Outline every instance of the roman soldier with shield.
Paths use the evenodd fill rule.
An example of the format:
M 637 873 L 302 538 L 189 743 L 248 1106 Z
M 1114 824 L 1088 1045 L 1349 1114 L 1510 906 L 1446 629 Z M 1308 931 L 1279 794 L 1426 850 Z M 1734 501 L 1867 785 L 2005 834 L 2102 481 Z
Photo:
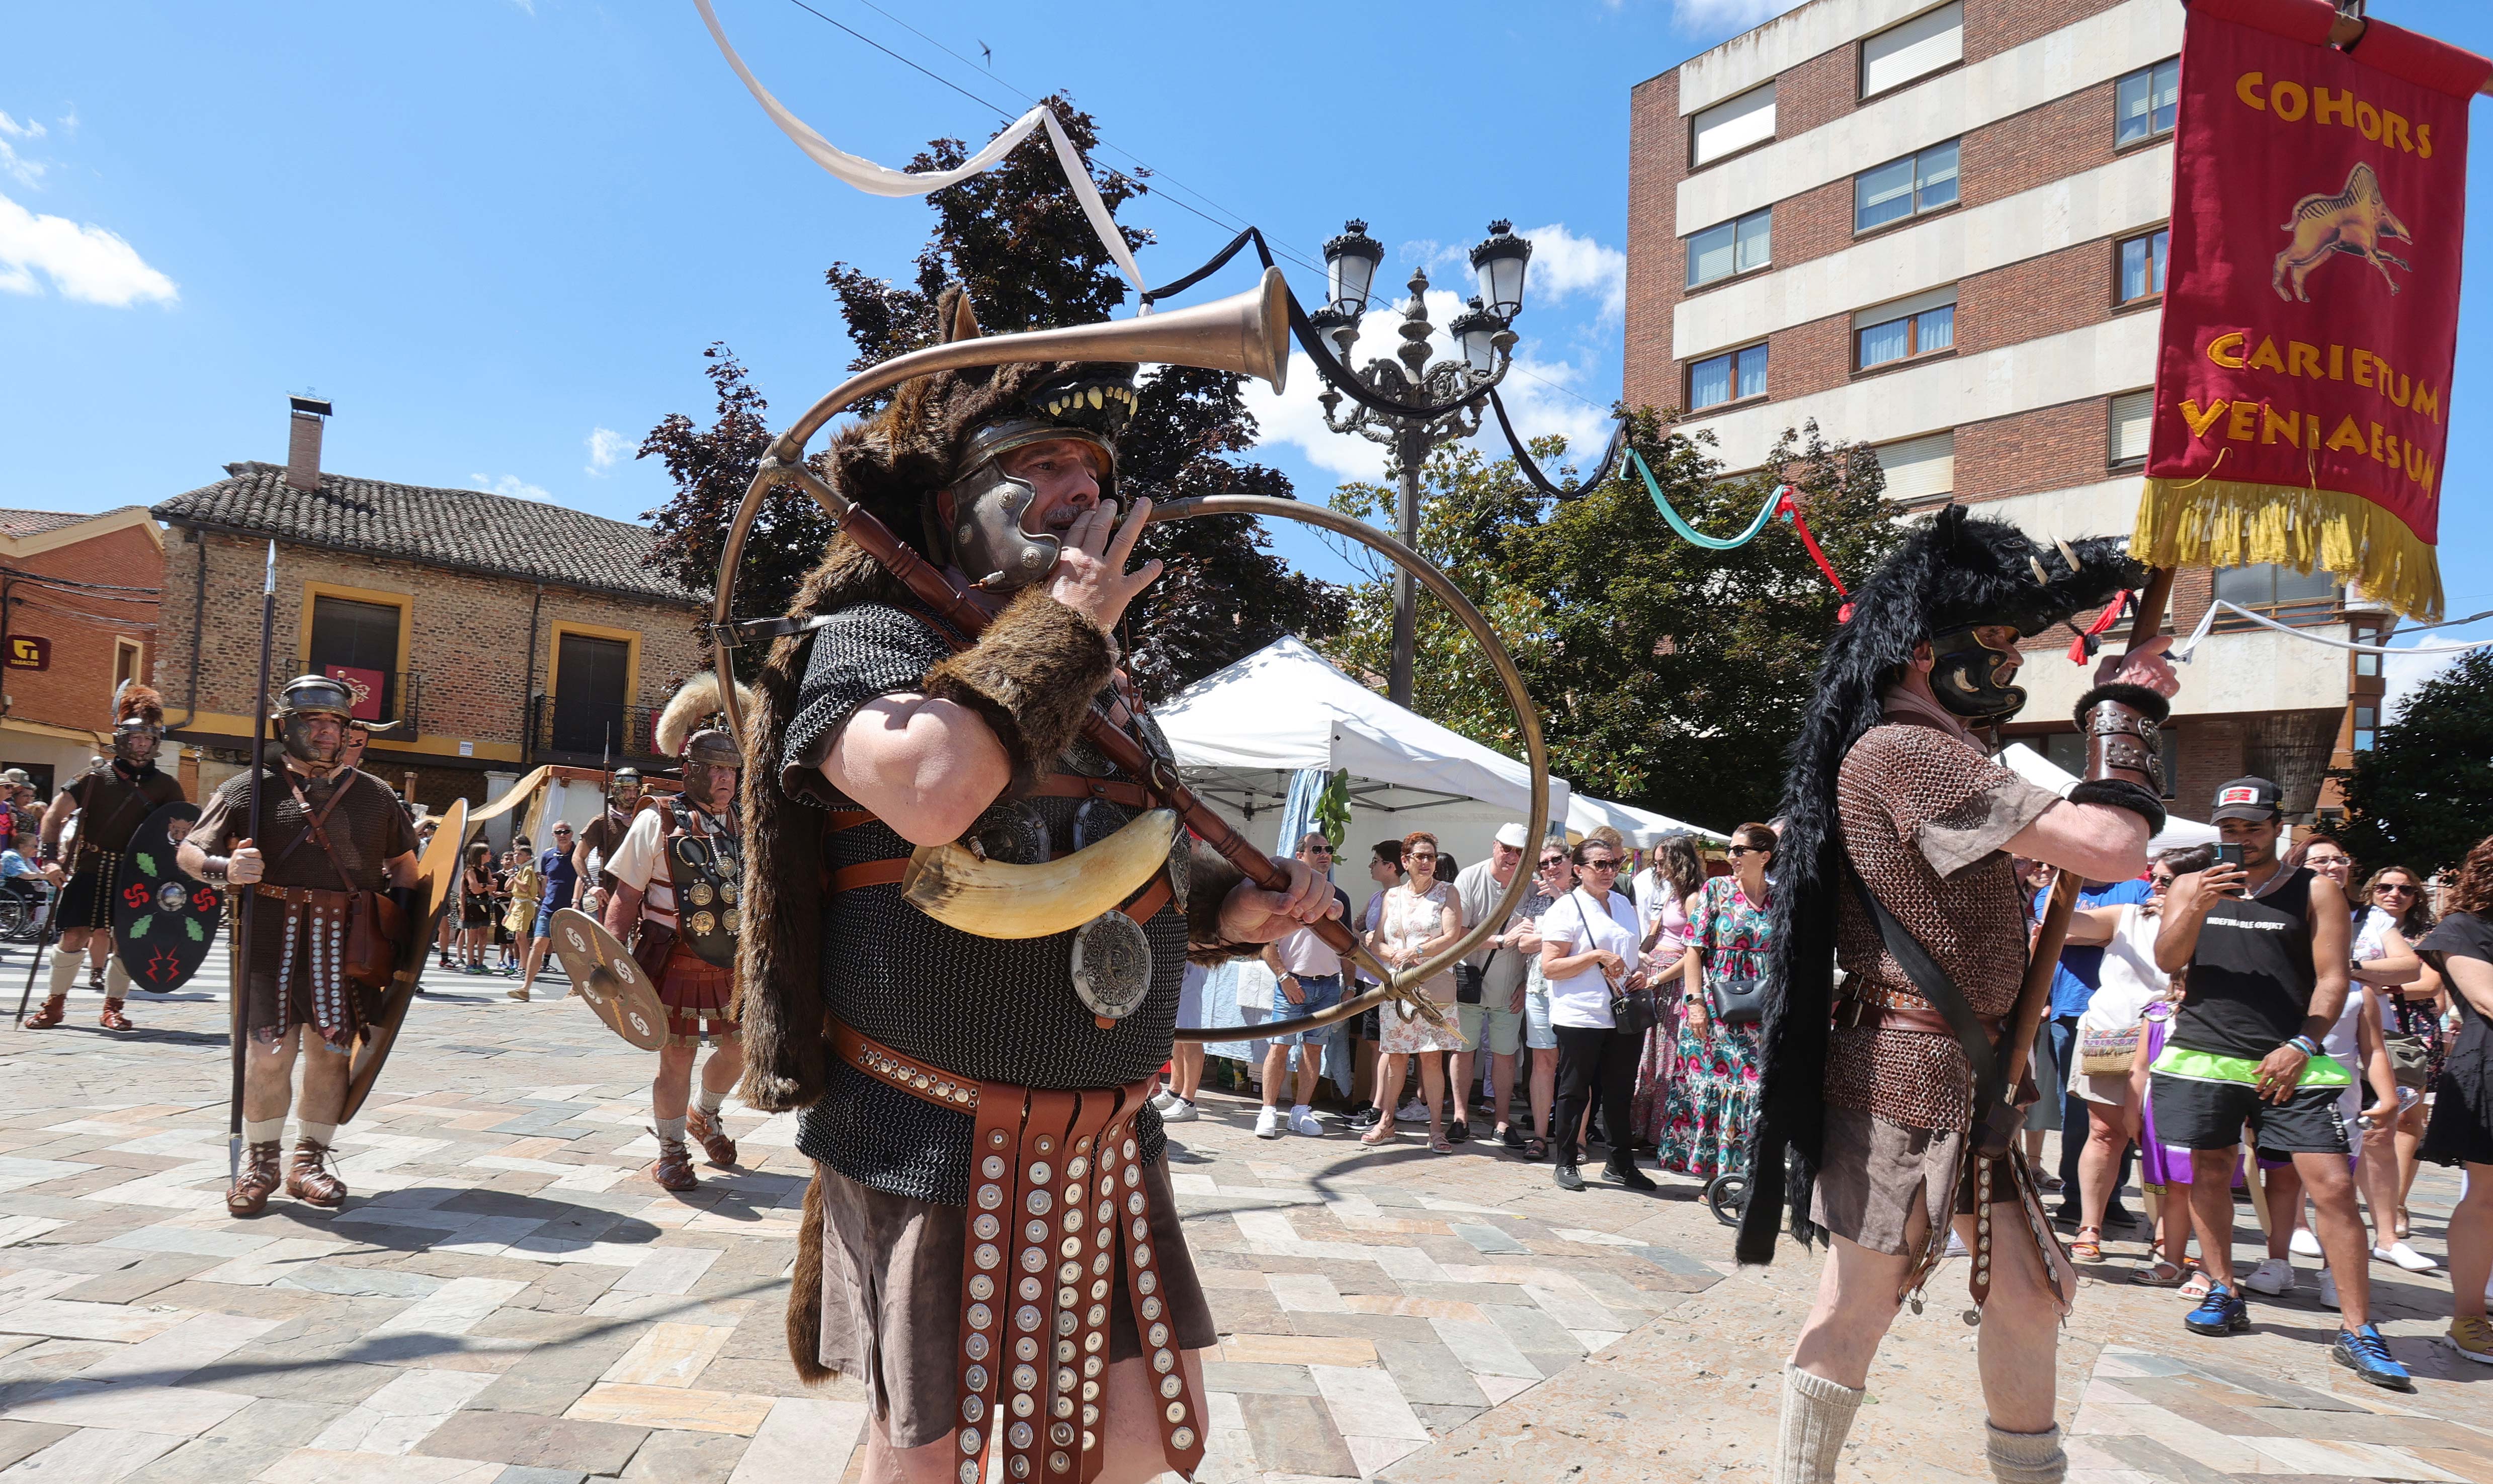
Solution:
M 609 897 L 608 864 L 639 813 L 645 792 L 645 775 L 637 768 L 625 767 L 614 770 L 609 779 L 599 814 L 581 830 L 572 853 L 580 888 L 579 907 L 593 917 L 602 916 Z
M 395 1025 L 375 1026 L 369 973 L 405 975 L 404 938 L 429 936 L 430 921 L 404 926 L 392 947 L 373 947 L 368 936 L 398 917 L 399 907 L 380 894 L 419 883 L 417 841 L 405 812 L 385 784 L 342 764 L 351 719 L 352 693 L 331 677 L 305 674 L 282 688 L 275 714 L 282 757 L 255 780 L 247 769 L 218 788 L 176 853 L 181 870 L 199 880 L 254 894 L 240 1027 L 248 1039 L 241 1112 L 248 1155 L 225 1202 L 231 1215 L 256 1216 L 279 1187 L 314 1206 L 336 1207 L 347 1191 L 330 1164 L 337 1124 L 348 1112 L 350 1055 L 376 1042 L 383 1053 Z M 303 1094 L 292 1159 L 281 1175 L 280 1161 L 298 1049 L 303 1052 Z M 260 791 L 260 834 L 247 837 L 254 787 Z
M 741 1030 L 732 1012 L 733 967 L 742 907 L 742 827 L 736 809 L 741 757 L 730 733 L 718 726 L 719 693 L 716 676 L 703 673 L 679 690 L 663 710 L 654 731 L 659 752 L 682 759 L 682 791 L 639 811 L 606 854 L 604 926 L 615 940 L 630 944 L 633 958 L 655 987 L 667 1025 L 651 1094 L 658 1156 L 647 1172 L 664 1190 L 686 1191 L 699 1186 L 686 1140 L 698 1141 L 712 1166 L 734 1167 L 737 1149 L 721 1122 L 721 1104 L 744 1071 Z M 698 1095 L 692 1092 L 694 1063 L 705 1038 L 714 1046 L 702 1067 Z
M 61 1024 L 81 957 L 108 942 L 114 905 L 128 872 L 127 854 L 134 837 L 158 810 L 186 798 L 180 781 L 155 766 L 163 732 L 163 698 L 153 688 L 126 681 L 116 696 L 111 752 L 60 792 L 44 815 L 40 837 L 45 874 L 57 886 L 66 883 L 56 914 L 58 932 L 46 1001 L 23 1023 L 29 1030 Z M 117 957 L 106 967 L 100 1025 L 115 1031 L 134 1028 L 123 1008 L 131 977 Z M 73 816 L 78 821 L 75 844 L 69 862 L 52 859 Z

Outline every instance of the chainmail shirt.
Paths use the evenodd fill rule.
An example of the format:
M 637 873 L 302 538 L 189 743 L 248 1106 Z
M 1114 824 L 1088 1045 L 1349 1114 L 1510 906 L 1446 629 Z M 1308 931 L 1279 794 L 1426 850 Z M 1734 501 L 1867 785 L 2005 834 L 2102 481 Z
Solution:
M 1103 1030 L 1075 994 L 1070 977 L 1073 933 L 1018 940 L 985 938 L 947 926 L 905 904 L 895 883 L 832 894 L 822 903 L 822 990 L 827 1013 L 858 1032 L 935 1066 L 971 1079 L 1040 1088 L 1102 1088 L 1152 1076 L 1169 1057 L 1188 937 L 1185 915 L 1170 905 L 1143 925 L 1152 954 L 1150 991 L 1138 1010 Z M 779 784 L 794 797 L 828 808 L 857 808 L 827 783 L 818 766 L 856 707 L 882 695 L 916 690 L 927 671 L 952 652 L 922 616 L 886 604 L 861 603 L 838 611 L 816 633 L 786 740 Z M 966 1203 L 973 1119 L 897 1091 L 834 1059 L 824 1097 L 800 1115 L 797 1147 L 855 1181 L 888 1194 L 952 1204 Z M 909 855 L 911 844 L 878 821 L 831 833 L 825 851 L 826 870 Z M 1068 850 L 1077 799 L 1032 799 L 1059 852 Z M 1145 1162 L 1160 1157 L 1163 1133 L 1148 1106 L 1137 1120 Z
M 1866 731 L 1845 757 L 1837 779 L 1840 838 L 1852 869 L 1961 990 L 1978 1016 L 2004 1016 L 2016 1001 L 2027 961 L 2027 914 L 2004 844 L 2058 799 L 1993 762 L 1967 743 L 1932 726 L 1889 722 Z M 1827 1102 L 1910 1127 L 1954 1132 L 1969 1125 L 1971 1074 L 1955 1037 L 1892 1028 L 1837 1026 L 1828 1051 Z M 1917 1008 L 1933 1008 L 1885 948 L 1876 926 L 1847 885 L 1838 891 L 1838 964 L 1847 975 L 1844 996 Z
M 63 789 L 78 806 L 78 840 L 81 852 L 88 847 L 114 855 L 125 853 L 134 835 L 146 818 L 164 805 L 184 799 L 179 780 L 150 765 L 132 773 L 123 771 L 120 763 L 110 762 L 77 778 Z

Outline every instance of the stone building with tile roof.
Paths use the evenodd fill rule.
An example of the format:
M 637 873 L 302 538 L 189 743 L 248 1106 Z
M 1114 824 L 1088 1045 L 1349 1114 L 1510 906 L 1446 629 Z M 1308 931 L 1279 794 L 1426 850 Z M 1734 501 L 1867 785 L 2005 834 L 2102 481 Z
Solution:
M 278 552 L 274 679 L 309 672 L 337 674 L 358 690 L 360 714 L 397 727 L 375 738 L 366 765 L 431 812 L 457 798 L 483 803 L 511 778 L 540 763 L 593 768 L 607 762 L 664 767 L 651 751 L 650 723 L 676 682 L 702 666 L 696 633 L 706 595 L 686 591 L 646 562 L 656 540 L 649 528 L 543 502 L 472 490 L 431 488 L 321 470 L 320 436 L 329 404 L 295 399 L 287 461 L 227 463 L 225 478 L 157 504 L 151 514 L 166 524 L 164 633 L 155 669 L 173 737 L 206 750 L 202 787 L 213 787 L 246 760 L 256 700 L 260 598 L 270 543 Z

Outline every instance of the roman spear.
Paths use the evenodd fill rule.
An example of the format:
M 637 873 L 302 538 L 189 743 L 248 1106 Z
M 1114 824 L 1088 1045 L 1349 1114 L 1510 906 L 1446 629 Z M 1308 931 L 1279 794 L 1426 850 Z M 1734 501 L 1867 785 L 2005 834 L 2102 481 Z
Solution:
M 233 944 L 230 1017 L 229 1183 L 238 1179 L 242 1148 L 247 1015 L 255 891 L 246 884 L 242 891 Z M 269 542 L 265 570 L 257 687 L 254 694 L 254 733 L 251 750 L 247 837 L 236 846 L 255 845 L 262 826 L 262 773 L 265 765 L 266 709 L 270 692 L 276 589 L 277 546 Z M 282 996 L 286 991 L 281 984 L 276 991 Z

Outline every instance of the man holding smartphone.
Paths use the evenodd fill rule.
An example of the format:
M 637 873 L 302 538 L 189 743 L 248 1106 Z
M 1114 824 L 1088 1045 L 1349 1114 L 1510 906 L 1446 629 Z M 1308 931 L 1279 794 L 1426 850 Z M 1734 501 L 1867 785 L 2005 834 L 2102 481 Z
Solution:
M 2149 1071 L 2154 1118 L 2163 1140 L 2193 1150 L 2191 1207 L 2212 1289 L 2183 1321 L 2194 1332 L 2217 1336 L 2249 1328 L 2249 1317 L 2232 1267 L 2234 1156 L 2247 1123 L 2260 1155 L 2290 1158 L 2313 1202 L 2320 1243 L 2338 1281 L 2343 1326 L 2332 1344 L 2332 1357 L 2370 1383 L 2405 1392 L 2415 1388 L 2368 1317 L 2367 1243 L 2357 1206 L 2340 1101 L 2353 1073 L 2320 1049 L 2348 994 L 2349 909 L 2338 884 L 2306 869 L 2288 870 L 2280 857 L 2281 791 L 2271 780 L 2245 776 L 2219 788 L 2213 817 L 2222 837 L 2214 865 L 2174 882 L 2156 940 L 2156 961 L 2169 974 L 2187 970 L 2185 997 L 2165 1049 Z

